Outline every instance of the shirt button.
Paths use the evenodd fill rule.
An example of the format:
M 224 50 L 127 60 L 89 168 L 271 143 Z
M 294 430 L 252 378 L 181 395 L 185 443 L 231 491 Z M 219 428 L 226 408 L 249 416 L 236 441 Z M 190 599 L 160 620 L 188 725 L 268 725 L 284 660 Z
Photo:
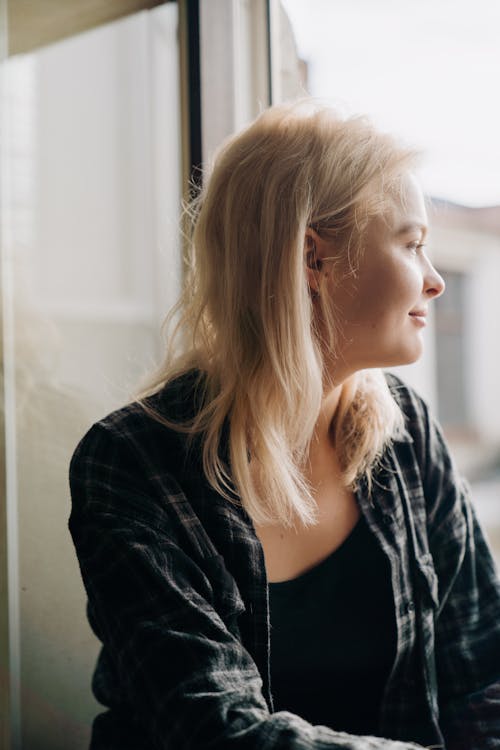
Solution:
M 411 600 L 409 600 L 406 604 L 406 612 L 409 614 L 414 612 L 415 610 L 415 605 L 413 601 Z
M 394 521 L 394 516 L 390 513 L 384 513 L 383 516 L 383 522 L 388 526 L 393 525 Z

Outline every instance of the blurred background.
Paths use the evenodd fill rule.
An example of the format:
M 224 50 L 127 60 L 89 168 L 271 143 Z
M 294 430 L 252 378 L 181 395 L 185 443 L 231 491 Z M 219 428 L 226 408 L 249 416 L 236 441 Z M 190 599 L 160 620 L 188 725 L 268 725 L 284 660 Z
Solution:
M 99 709 L 88 689 L 98 647 L 85 620 L 85 597 L 67 528 L 70 507 L 66 470 L 73 448 L 90 423 L 127 401 L 164 349 L 159 325 L 180 291 L 182 271 L 179 211 L 189 177 L 196 179 L 220 142 L 270 104 L 312 94 L 347 112 L 361 112 L 423 152 L 421 178 L 429 201 L 431 258 L 447 282 L 447 293 L 435 303 L 422 361 L 397 371 L 423 394 L 440 418 L 459 466 L 472 484 L 474 501 L 496 554 L 500 560 L 500 161 L 500 105 L 497 93 L 500 76 L 500 5 L 489 1 L 407 0 L 183 0 L 166 2 L 133 0 L 0 0 L 0 204 L 2 347 L 1 368 L 0 629 L 0 748 L 31 750 L 87 749 L 91 720 Z

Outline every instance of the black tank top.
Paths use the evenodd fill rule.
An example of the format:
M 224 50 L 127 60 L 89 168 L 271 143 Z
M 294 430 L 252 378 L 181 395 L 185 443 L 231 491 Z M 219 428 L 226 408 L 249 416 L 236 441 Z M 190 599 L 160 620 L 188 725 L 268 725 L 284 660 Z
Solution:
M 275 711 L 288 710 L 313 723 L 354 734 L 378 734 L 380 705 L 396 652 L 396 627 L 389 561 L 362 517 L 344 543 L 315 567 L 294 579 L 269 585 L 271 632 L 271 687 Z

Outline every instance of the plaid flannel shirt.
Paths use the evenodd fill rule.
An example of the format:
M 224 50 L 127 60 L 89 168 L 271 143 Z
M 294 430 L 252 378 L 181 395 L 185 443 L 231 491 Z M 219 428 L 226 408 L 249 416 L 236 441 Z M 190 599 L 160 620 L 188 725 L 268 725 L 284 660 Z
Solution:
M 470 502 L 466 486 L 455 471 L 440 430 L 429 415 L 425 403 L 396 377 L 387 375 L 389 385 L 406 418 L 406 430 L 385 452 L 370 493 L 362 482 L 356 494 L 360 509 L 390 562 L 397 633 L 396 659 L 386 685 L 380 716 L 379 737 L 359 737 L 312 724 L 287 711 L 273 712 L 270 670 L 268 593 L 263 551 L 247 512 L 237 503 L 229 503 L 209 486 L 203 474 L 197 440 L 188 448 L 186 436 L 155 421 L 136 402 L 118 410 L 93 426 L 77 447 L 70 468 L 72 503 L 70 527 L 88 597 L 88 620 L 103 645 L 93 679 L 95 697 L 109 709 L 94 720 L 91 750 L 208 750 L 337 750 L 409 750 L 421 745 L 457 750 L 500 750 L 500 586 L 492 558 Z M 189 417 L 196 399 L 189 374 L 150 398 L 150 405 L 173 419 Z

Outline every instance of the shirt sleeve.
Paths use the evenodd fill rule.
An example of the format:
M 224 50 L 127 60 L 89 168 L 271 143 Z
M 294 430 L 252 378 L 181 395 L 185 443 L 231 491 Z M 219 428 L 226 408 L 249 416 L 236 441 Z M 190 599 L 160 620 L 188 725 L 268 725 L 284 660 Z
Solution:
M 112 662 L 128 705 L 145 733 L 145 747 L 161 750 L 341 750 L 418 750 L 418 745 L 374 737 L 360 737 L 337 732 L 323 726 L 314 726 L 290 712 L 270 713 L 261 691 L 262 683 L 257 667 L 235 632 L 224 624 L 210 572 L 213 561 L 192 555 L 181 534 L 173 526 L 166 511 L 169 497 L 157 498 L 149 488 L 146 474 L 127 440 L 101 424 L 93 427 L 80 444 L 73 457 L 70 472 L 72 503 L 70 527 L 95 624 Z M 172 496 L 181 491 L 172 478 Z
M 500 750 L 500 586 L 497 572 L 491 553 L 472 504 L 468 485 L 457 473 L 439 426 L 427 414 L 426 490 L 429 506 L 429 542 L 439 582 L 439 603 L 436 615 L 436 631 L 435 650 L 441 727 L 446 741 L 446 750 Z

